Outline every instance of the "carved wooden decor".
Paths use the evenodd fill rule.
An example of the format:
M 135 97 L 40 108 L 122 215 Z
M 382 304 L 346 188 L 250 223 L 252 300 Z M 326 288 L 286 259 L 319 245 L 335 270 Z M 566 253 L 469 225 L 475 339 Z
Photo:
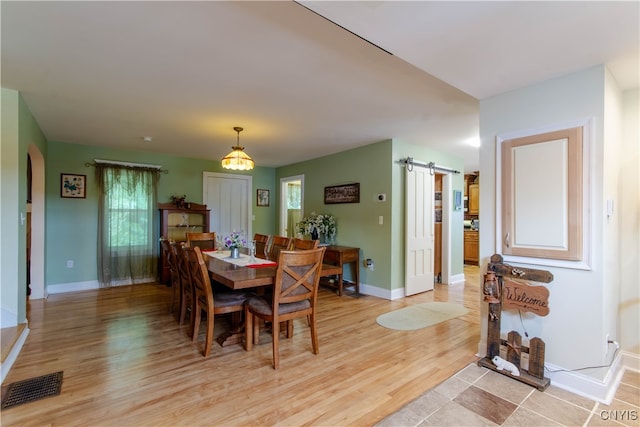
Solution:
M 549 313 L 548 303 L 549 291 L 543 286 L 533 286 L 516 282 L 502 276 L 517 278 L 548 283 L 553 280 L 553 275 L 549 271 L 512 267 L 504 264 L 500 255 L 495 254 L 491 257 L 485 282 L 484 288 L 490 288 L 487 284 L 492 284 L 494 272 L 498 280 L 499 290 L 491 292 L 486 289 L 482 289 L 489 306 L 487 333 L 487 355 L 476 364 L 537 388 L 543 392 L 550 384 L 550 380 L 544 377 L 545 343 L 541 339 L 536 337 L 531 339 L 529 348 L 522 346 L 522 337 L 515 331 L 509 332 L 506 341 L 500 339 L 500 324 L 502 307 L 527 311 L 544 316 Z M 514 375 L 507 370 L 497 367 L 491 360 L 496 356 L 500 356 L 502 349 L 506 355 L 506 361 L 512 363 L 519 371 L 519 375 Z M 527 353 L 529 357 L 528 371 L 522 368 L 522 353 Z M 496 295 L 501 295 L 501 299 L 490 298 Z
M 502 256 L 498 254 L 494 254 L 491 258 L 487 270 L 494 271 L 497 276 L 504 277 L 511 277 L 520 279 L 545 283 L 550 283 L 554 278 L 552 274 L 548 271 L 518 267 L 514 267 L 504 263 Z
M 549 314 L 549 308 L 548 304 L 549 292 L 547 288 L 543 286 L 532 286 L 527 284 L 521 283 L 505 278 L 502 287 L 503 292 L 502 309 L 511 309 L 524 311 L 533 313 L 540 316 L 545 316 Z

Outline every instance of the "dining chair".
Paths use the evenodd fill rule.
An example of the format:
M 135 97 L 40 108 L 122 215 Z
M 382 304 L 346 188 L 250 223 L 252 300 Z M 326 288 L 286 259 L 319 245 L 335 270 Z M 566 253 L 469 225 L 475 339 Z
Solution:
M 197 246 L 184 248 L 184 256 L 191 275 L 194 292 L 192 310 L 192 342 L 197 341 L 202 314 L 206 314 L 206 335 L 203 353 L 206 358 L 210 353 L 213 342 L 214 320 L 215 315 L 229 313 L 242 313 L 244 309 L 244 302 L 254 294 L 243 291 L 231 291 L 223 293 L 217 293 L 214 295 L 207 267 L 204 261 L 201 249 Z
M 187 245 L 190 247 L 198 246 L 203 250 L 212 250 L 216 249 L 216 232 L 195 233 L 197 232 L 186 232 Z
M 254 235 L 254 239 L 256 243 L 256 256 L 259 258 L 266 259 L 268 255 L 269 242 L 271 236 L 263 234 L 255 233 Z
M 180 309 L 179 324 L 182 325 L 186 319 L 187 313 L 191 313 L 191 318 L 193 318 L 192 310 L 193 296 L 192 278 L 184 254 L 185 243 L 181 242 L 174 242 L 170 244 L 175 257 L 180 280 Z M 189 330 L 189 334 L 191 334 L 191 330 Z
M 317 249 L 319 242 L 319 240 L 294 238 L 291 240 L 291 244 L 289 250 L 302 250 Z
M 165 259 L 170 271 L 171 296 L 169 312 L 173 313 L 176 305 L 180 306 L 180 277 L 178 269 L 176 257 L 171 247 L 173 240 L 161 237 L 160 241 L 162 254 L 160 255 L 165 258 Z
M 308 239 L 292 238 L 289 250 L 293 250 L 294 251 L 299 250 L 303 250 L 316 249 L 319 244 L 319 239 Z M 310 327 L 311 321 L 310 316 L 307 316 L 307 322 Z
M 319 281 L 324 253 L 326 248 L 322 247 L 316 249 L 296 251 L 283 251 L 279 253 L 278 264 L 274 281 L 273 295 L 270 300 L 260 296 L 253 296 L 245 302 L 245 343 L 247 352 L 251 350 L 253 344 L 259 344 L 259 333 L 260 319 L 272 323 L 273 369 L 279 369 L 279 338 L 280 324 L 286 321 L 286 332 L 289 339 L 293 334 L 293 319 L 310 316 L 310 330 L 313 354 L 318 354 L 319 350 L 317 334 L 317 326 L 316 307 Z
M 273 261 L 277 261 L 279 256 L 280 251 L 287 250 L 289 249 L 291 242 L 291 238 L 282 236 L 272 236 L 268 251 L 268 259 Z

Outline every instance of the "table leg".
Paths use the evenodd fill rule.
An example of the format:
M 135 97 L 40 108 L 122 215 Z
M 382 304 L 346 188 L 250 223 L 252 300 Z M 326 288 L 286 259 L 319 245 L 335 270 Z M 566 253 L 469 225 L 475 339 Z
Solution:
M 234 312 L 236 313 L 231 313 L 232 321 L 231 320 L 232 325 L 229 331 L 226 331 L 218 336 L 215 340 L 223 347 L 235 344 L 241 343 L 243 342 L 245 327 L 244 323 L 242 320 L 242 312 Z
M 359 256 L 356 261 L 355 268 L 355 280 L 356 278 L 355 288 L 356 294 L 359 295 L 359 279 L 360 261 Z

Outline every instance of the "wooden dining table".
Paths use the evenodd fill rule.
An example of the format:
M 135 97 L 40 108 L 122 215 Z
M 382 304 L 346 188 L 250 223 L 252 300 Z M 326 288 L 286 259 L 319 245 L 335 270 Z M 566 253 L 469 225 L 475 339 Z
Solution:
M 251 289 L 255 289 L 260 293 L 262 288 L 273 285 L 277 267 L 276 265 L 241 266 L 210 255 L 205 251 L 205 260 L 211 279 L 216 281 L 234 290 Z M 230 330 L 220 335 L 216 340 L 222 347 L 234 344 L 241 343 L 244 335 L 244 325 L 236 322 Z M 321 276 L 325 276 L 342 274 L 342 267 L 323 263 Z
M 237 265 L 212 256 L 207 256 L 205 260 L 211 278 L 216 281 L 234 290 L 257 288 L 273 285 L 277 266 L 273 265 L 267 265 L 251 267 Z M 322 264 L 321 277 L 342 274 L 342 267 L 328 264 Z
M 212 256 L 207 256 L 206 261 L 208 270 L 212 279 L 234 290 L 254 288 L 273 285 L 276 269 L 275 265 L 269 265 L 252 267 L 240 266 Z

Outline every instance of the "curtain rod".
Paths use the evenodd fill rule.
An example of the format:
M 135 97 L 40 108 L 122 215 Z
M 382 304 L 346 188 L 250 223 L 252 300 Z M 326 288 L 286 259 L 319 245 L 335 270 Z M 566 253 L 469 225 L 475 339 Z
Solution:
M 85 166 L 89 167 L 90 166 L 94 166 L 97 164 L 109 164 L 130 167 L 137 167 L 155 169 L 162 173 L 168 173 L 168 170 L 162 170 L 162 165 L 144 164 L 140 163 L 117 161 L 111 160 L 97 159 L 93 159 L 95 163 L 85 163 Z
M 449 173 L 459 174 L 460 171 L 446 167 L 436 165 L 433 161 L 426 164 L 417 162 L 414 161 L 412 157 L 408 157 L 405 159 L 401 159 L 398 163 L 405 165 L 409 171 L 413 170 L 414 166 L 422 167 L 430 169 L 431 175 L 433 175 L 436 170 Z

